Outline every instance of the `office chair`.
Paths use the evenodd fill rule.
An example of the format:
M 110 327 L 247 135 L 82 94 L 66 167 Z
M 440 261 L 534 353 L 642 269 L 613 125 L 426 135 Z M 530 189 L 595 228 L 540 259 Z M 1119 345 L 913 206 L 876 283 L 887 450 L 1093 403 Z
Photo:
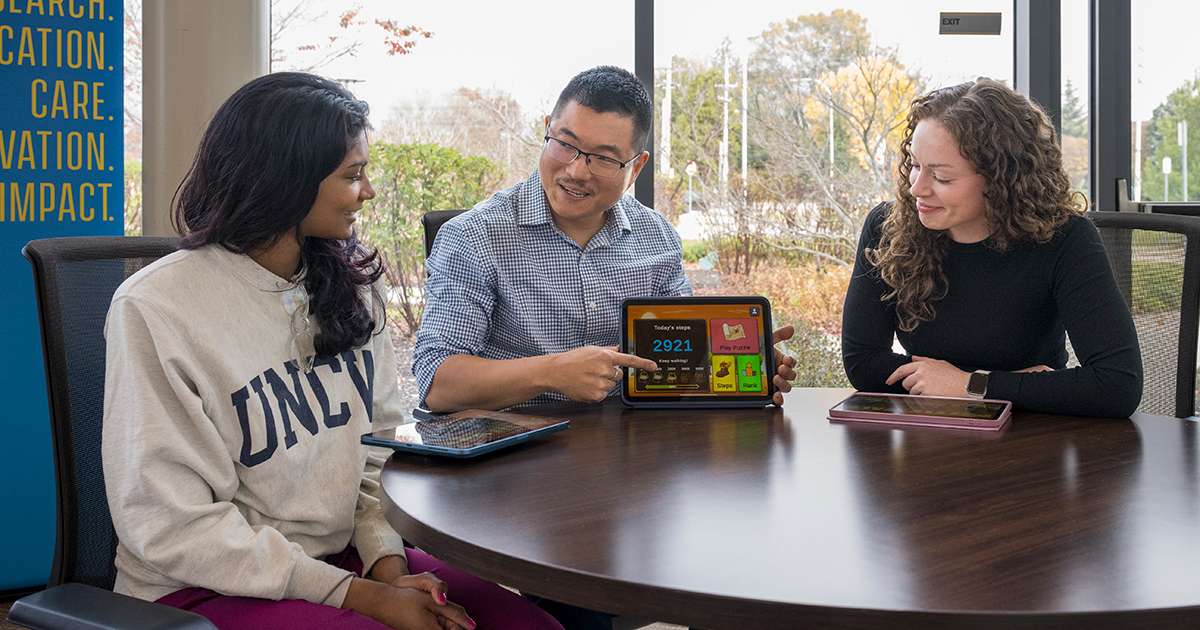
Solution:
M 464 209 L 457 209 L 453 210 L 437 210 L 426 212 L 421 219 L 424 232 L 425 254 L 427 259 L 430 254 L 438 231 L 442 225 L 451 219 L 467 211 Z
M 1200 325 L 1200 217 L 1132 212 L 1087 212 L 1099 230 L 1118 284 L 1132 313 L 1141 349 L 1144 374 L 1144 389 L 1139 411 L 1185 418 L 1195 415 L 1198 329 Z
M 30 241 L 22 251 L 32 265 L 46 376 L 54 458 L 57 513 L 55 551 L 47 589 L 16 601 L 8 613 L 9 622 L 38 630 L 68 628 L 103 629 L 159 629 L 216 630 L 212 623 L 197 614 L 114 593 L 116 536 L 108 509 L 101 463 L 101 428 L 103 416 L 105 361 L 104 325 L 111 298 L 120 283 L 142 267 L 177 249 L 176 239 L 114 236 L 55 238 Z

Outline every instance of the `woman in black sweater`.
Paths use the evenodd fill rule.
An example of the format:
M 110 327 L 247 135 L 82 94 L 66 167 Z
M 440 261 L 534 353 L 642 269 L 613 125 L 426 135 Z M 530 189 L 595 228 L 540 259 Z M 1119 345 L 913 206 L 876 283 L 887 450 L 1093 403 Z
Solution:
M 1139 404 L 1142 388 L 1141 358 L 1132 317 L 1118 289 L 1097 230 L 1082 214 L 1081 194 L 1071 192 L 1054 130 L 1041 108 L 991 79 L 980 80 L 934 91 L 914 102 L 909 112 L 906 136 L 901 144 L 895 201 L 879 205 L 866 219 L 845 304 L 842 341 L 844 364 L 851 383 L 859 390 L 960 397 L 974 396 L 1013 401 L 1015 409 L 1072 415 L 1127 417 Z M 1081 365 L 1067 370 L 1067 334 Z M 892 352 L 894 334 L 907 354 Z

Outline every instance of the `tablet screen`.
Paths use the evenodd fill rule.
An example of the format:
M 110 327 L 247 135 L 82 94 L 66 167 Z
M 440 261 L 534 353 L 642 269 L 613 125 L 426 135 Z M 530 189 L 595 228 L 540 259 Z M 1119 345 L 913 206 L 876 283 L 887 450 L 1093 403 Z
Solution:
M 622 307 L 625 330 L 622 351 L 655 361 L 659 370 L 628 369 L 622 391 L 626 402 L 695 402 L 699 404 L 721 403 L 763 405 L 770 401 L 772 359 L 770 308 L 766 298 L 749 296 L 745 297 L 706 297 L 639 299 L 626 300 Z
M 466 418 L 455 418 L 448 415 L 427 420 L 422 420 L 397 427 L 397 438 L 408 442 L 459 449 L 467 449 L 532 430 L 507 421 L 485 416 L 473 416 Z

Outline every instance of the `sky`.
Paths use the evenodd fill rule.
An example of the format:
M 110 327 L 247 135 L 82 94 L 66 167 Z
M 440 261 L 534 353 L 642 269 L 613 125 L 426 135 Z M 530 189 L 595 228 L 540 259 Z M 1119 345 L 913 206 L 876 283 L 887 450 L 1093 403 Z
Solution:
M 505 89 L 527 109 L 548 109 L 565 83 L 577 72 L 603 62 L 633 68 L 633 1 L 611 0 L 601 8 L 558 0 L 524 0 L 514 3 L 474 0 L 401 4 L 386 0 L 362 0 L 362 17 L 414 24 L 434 33 L 432 38 L 419 40 L 412 54 L 389 57 L 368 25 L 368 40 L 357 57 L 341 59 L 319 71 L 332 77 L 359 80 L 351 88 L 372 105 L 377 124 L 399 100 L 418 98 L 432 99 L 462 86 Z M 739 51 L 773 22 L 847 6 L 865 17 L 875 44 L 896 47 L 902 62 L 929 77 L 931 86 L 948 85 L 981 76 L 1012 82 L 1012 0 L 949 0 L 942 3 L 865 0 L 854 2 L 815 1 L 739 0 L 735 3 L 692 0 L 655 0 L 655 66 L 664 68 L 672 56 L 708 58 L 726 36 Z M 1133 118 L 1143 120 L 1172 91 L 1196 75 L 1200 53 L 1191 43 L 1195 24 L 1200 22 L 1200 4 L 1187 0 L 1140 0 L 1133 4 Z M 1063 81 L 1070 79 L 1082 97 L 1087 88 L 1087 0 L 1063 0 Z M 938 35 L 939 12 L 1002 12 L 1002 35 Z M 321 33 L 297 30 L 292 42 L 320 41 Z M 323 23 L 331 25 L 337 17 L 331 13 Z

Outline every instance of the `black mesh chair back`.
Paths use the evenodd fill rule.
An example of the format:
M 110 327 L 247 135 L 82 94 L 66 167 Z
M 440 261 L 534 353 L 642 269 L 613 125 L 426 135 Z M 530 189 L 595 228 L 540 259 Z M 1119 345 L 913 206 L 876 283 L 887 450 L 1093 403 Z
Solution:
M 456 216 L 466 212 L 465 208 L 458 210 L 436 210 L 425 213 L 421 218 L 424 231 L 425 254 L 427 259 L 430 254 L 438 231 L 443 224 Z
M 101 464 L 101 430 L 104 398 L 105 346 L 103 330 L 111 298 L 118 286 L 133 273 L 177 248 L 177 238 L 113 237 L 54 238 L 31 241 L 22 251 L 32 265 L 47 382 L 54 457 L 57 512 L 57 535 L 49 586 L 72 582 L 111 590 L 116 574 L 114 560 L 117 540 L 109 514 Z
M 1118 284 L 1133 315 L 1142 355 L 1144 375 L 1144 389 L 1139 411 L 1183 418 L 1194 416 L 1196 407 L 1197 348 L 1200 321 L 1200 217 L 1130 212 L 1088 212 L 1089 216 L 1099 229 Z

